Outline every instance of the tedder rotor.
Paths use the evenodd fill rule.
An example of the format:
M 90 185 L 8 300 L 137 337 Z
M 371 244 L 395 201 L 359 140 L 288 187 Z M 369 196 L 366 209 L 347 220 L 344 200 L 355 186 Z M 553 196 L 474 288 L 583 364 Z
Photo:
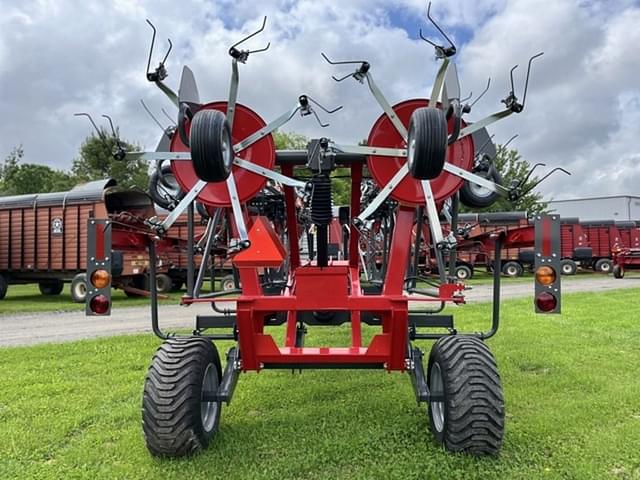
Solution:
M 179 112 L 174 126 L 166 129 L 155 152 L 126 152 L 125 159 L 142 158 L 157 162 L 154 178 L 166 185 L 168 216 L 163 220 L 147 219 L 150 258 L 151 318 L 154 333 L 164 341 L 153 358 L 144 386 L 142 406 L 143 429 L 149 451 L 157 456 L 182 456 L 206 448 L 217 431 L 223 403 L 230 404 L 240 373 L 273 369 L 377 369 L 408 374 L 418 403 L 427 405 L 430 427 L 437 441 L 450 451 L 497 455 L 501 447 L 504 428 L 503 392 L 495 360 L 484 341 L 496 333 L 499 325 L 501 249 L 536 244 L 536 311 L 547 313 L 560 311 L 558 218 L 554 216 L 537 216 L 530 226 L 508 231 L 498 229 L 478 239 L 494 249 L 493 312 L 490 328 L 483 332 L 460 333 L 446 304 L 464 305 L 465 286 L 455 278 L 456 245 L 471 236 L 472 226 L 459 226 L 457 220 L 461 189 L 467 188 L 466 204 L 504 196 L 514 200 L 524 193 L 524 184 L 501 185 L 486 144 L 493 146 L 485 127 L 523 109 L 531 65 L 530 59 L 522 104 L 513 87 L 503 102 L 506 108 L 477 121 L 466 120 L 473 105 L 462 100 L 454 58 L 456 48 L 428 13 L 429 19 L 448 43 L 446 47 L 420 36 L 434 47 L 440 65 L 429 98 L 413 98 L 391 105 L 373 79 L 373 67 L 368 61 L 335 61 L 321 54 L 331 66 L 355 69 L 334 80 L 340 82 L 350 78 L 367 85 L 383 113 L 374 123 L 365 146 L 345 145 L 323 136 L 310 141 L 306 150 L 276 150 L 272 133 L 296 115 L 313 116 L 321 127 L 326 127 L 317 113 L 335 114 L 307 94 L 296 95 L 289 109 L 268 124 L 251 108 L 237 102 L 240 66 L 254 54 L 269 49 L 243 50 L 240 45 L 265 29 L 266 17 L 260 29 L 229 49 L 233 71 L 227 99 L 201 103 L 193 72 L 185 66 L 177 93 L 164 83 L 167 73 L 163 62 L 146 76 L 164 92 Z M 215 311 L 210 315 L 197 315 L 192 335 L 168 334 L 160 326 L 155 277 L 156 244 L 180 215 L 187 213 L 191 232 L 187 244 L 190 268 L 183 304 L 209 303 Z M 223 249 L 234 265 L 236 289 L 203 294 L 202 285 L 214 251 Z M 304 347 L 306 327 L 328 327 L 350 323 L 351 341 L 342 347 Z M 89 231 L 96 248 L 90 248 L 87 275 L 109 266 L 109 221 L 92 220 Z M 332 174 L 338 167 L 349 172 L 350 204 L 340 208 L 339 221 L 333 217 Z M 209 216 L 205 234 L 197 240 L 193 233 L 195 204 Z M 110 303 L 109 286 L 89 286 L 87 310 L 91 315 L 95 297 Z M 426 248 L 438 264 L 427 278 L 419 273 L 418 257 Z M 223 366 L 214 340 L 235 340 Z M 284 341 L 280 346 L 267 328 L 284 325 Z M 435 340 L 426 360 L 416 341 Z M 363 342 L 363 324 L 377 329 L 370 342 Z M 381 257 L 382 270 L 373 275 L 367 265 L 375 262 Z M 362 248 L 369 239 L 378 246 L 372 252 Z M 221 224 L 229 225 L 227 235 L 219 235 Z M 340 241 L 332 240 L 335 223 Z M 237 294 L 230 309 L 228 294 Z

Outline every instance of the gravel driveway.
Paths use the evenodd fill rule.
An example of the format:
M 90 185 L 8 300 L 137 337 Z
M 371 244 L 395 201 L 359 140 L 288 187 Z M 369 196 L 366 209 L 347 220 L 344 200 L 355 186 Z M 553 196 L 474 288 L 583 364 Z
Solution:
M 11 346 L 28 345 L 51 342 L 59 342 L 123 334 L 130 334 L 151 331 L 149 307 L 132 307 L 130 308 L 116 308 L 110 317 L 86 317 L 83 312 L 59 312 L 12 315 L 0 316 L 0 346 Z M 640 278 L 627 278 L 620 280 L 602 276 L 595 276 L 588 278 L 577 278 L 563 279 L 563 293 L 586 291 L 600 291 L 628 288 L 640 288 Z M 211 306 L 204 304 L 195 304 L 189 307 L 166 305 L 160 307 L 161 326 L 164 330 L 182 327 L 192 328 L 195 314 L 212 314 Z M 532 296 L 533 288 L 530 282 L 510 282 L 503 283 L 502 299 Z M 492 301 L 492 290 L 490 285 L 479 285 L 466 292 L 468 303 Z

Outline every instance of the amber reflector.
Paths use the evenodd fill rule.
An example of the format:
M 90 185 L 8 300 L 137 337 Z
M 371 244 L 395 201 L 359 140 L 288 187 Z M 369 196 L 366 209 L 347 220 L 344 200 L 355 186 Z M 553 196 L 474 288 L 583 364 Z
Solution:
M 556 279 L 556 272 L 552 267 L 548 266 L 540 266 L 536 271 L 535 275 L 536 281 L 543 285 L 547 286 L 553 284 Z
M 91 276 L 91 282 L 94 287 L 100 289 L 105 288 L 109 285 L 111 278 L 110 274 L 105 270 L 100 269 L 93 272 Z

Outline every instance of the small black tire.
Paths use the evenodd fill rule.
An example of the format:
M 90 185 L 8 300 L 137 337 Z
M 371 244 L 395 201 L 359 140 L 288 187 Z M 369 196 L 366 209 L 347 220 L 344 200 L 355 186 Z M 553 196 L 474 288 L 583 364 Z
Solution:
M 157 292 L 161 294 L 166 294 L 172 291 L 173 285 L 173 281 L 169 275 L 162 273 L 156 275 L 156 282 Z
M 5 298 L 8 288 L 8 282 L 6 278 L 2 275 L 0 273 L 0 300 Z
M 64 282 L 59 279 L 53 279 L 49 280 L 45 280 L 41 281 L 38 285 L 40 291 L 42 295 L 51 296 L 55 296 L 60 294 L 64 288 Z
M 180 200 L 185 196 L 185 192 L 181 189 L 174 175 L 170 164 L 165 164 L 161 166 L 159 173 L 157 167 L 150 176 L 149 185 L 149 194 L 154 202 L 161 207 L 167 210 L 173 210 Z
M 202 109 L 195 114 L 191 123 L 190 135 L 191 155 L 195 172 L 200 179 L 207 182 L 218 182 L 226 180 L 231 173 L 233 158 L 233 147 L 229 125 L 224 114 L 218 110 Z
M 80 273 L 75 275 L 71 282 L 70 287 L 70 293 L 72 301 L 76 303 L 85 303 L 87 294 L 87 281 L 85 273 Z
M 615 265 L 614 265 L 612 270 L 613 274 L 613 275 L 616 279 L 620 279 L 624 278 L 625 273 L 624 269 L 621 265 L 617 264 Z
M 428 406 L 429 424 L 436 441 L 452 452 L 461 452 L 477 455 L 496 455 L 500 452 L 504 431 L 504 400 L 501 382 L 495 359 L 486 345 L 479 338 L 468 336 L 448 336 L 440 339 L 433 345 L 429 359 L 427 374 L 429 388 L 431 395 L 442 397 L 442 401 L 431 401 Z
M 486 208 L 494 204 L 500 197 L 498 193 L 491 191 L 472 182 L 465 181 L 460 190 L 460 200 L 466 207 L 473 208 Z M 487 168 L 473 171 L 474 174 L 491 181 L 502 186 L 503 180 L 496 167 L 492 165 Z
M 575 275 L 577 271 L 577 265 L 573 260 L 569 259 L 563 259 L 561 262 L 561 274 L 564 275 Z
M 502 266 L 502 272 L 505 276 L 510 277 L 520 277 L 524 274 L 524 269 L 520 263 L 513 261 L 507 261 Z
M 442 109 L 425 107 L 416 109 L 412 114 L 409 126 L 407 145 L 407 160 L 409 171 L 414 178 L 421 180 L 429 180 L 437 178 L 442 173 L 447 151 L 448 130 L 446 114 Z
M 461 264 L 461 265 L 456 266 L 455 274 L 457 279 L 462 281 L 469 280 L 473 278 L 473 268 L 470 266 L 465 264 Z
M 611 273 L 611 272 L 613 268 L 613 263 L 610 259 L 604 258 L 600 258 L 602 259 L 597 260 L 594 267 L 597 272 L 605 273 L 606 274 Z
M 228 274 L 230 275 L 223 276 L 220 280 L 220 290 L 223 291 L 228 291 L 236 289 L 236 285 L 234 275 L 232 274 Z
M 181 457 L 191 455 L 207 448 L 218 428 L 220 419 L 221 402 L 202 402 L 204 392 L 216 393 L 222 377 L 220 358 L 215 345 L 208 339 L 192 337 L 188 338 L 167 340 L 159 347 L 154 356 L 145 380 L 142 399 L 142 426 L 147 448 L 152 455 L 160 457 Z

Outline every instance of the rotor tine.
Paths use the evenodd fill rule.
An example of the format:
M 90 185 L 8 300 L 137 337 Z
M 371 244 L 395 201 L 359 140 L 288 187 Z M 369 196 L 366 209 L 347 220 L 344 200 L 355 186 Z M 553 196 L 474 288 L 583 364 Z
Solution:
M 452 41 L 430 15 L 431 1 L 430 1 L 428 5 L 427 16 L 428 18 L 437 29 L 448 42 L 455 52 L 456 50 L 455 44 Z
M 539 166 L 546 166 L 546 164 L 542 163 L 536 163 L 530 170 L 526 176 L 520 183 L 521 186 L 524 186 L 529 180 L 535 169 Z M 538 185 L 536 184 L 541 183 L 539 182 L 535 184 Z
M 143 107 L 148 114 L 152 119 L 162 130 L 165 135 L 166 133 L 166 128 L 163 127 L 159 121 L 152 113 L 145 103 L 143 99 L 139 99 Z
M 424 36 L 422 32 L 422 28 L 420 28 L 419 31 L 419 37 L 423 40 L 431 45 L 435 48 L 438 48 L 439 46 Z
M 164 65 L 171 51 L 173 46 L 170 38 L 167 39 L 169 45 L 168 49 L 161 63 L 163 65 Z
M 177 124 L 166 111 L 163 107 L 161 110 L 162 112 L 174 126 L 177 126 Z
M 360 61 L 361 60 L 355 61 L 351 60 L 347 61 L 333 61 L 329 59 L 325 53 L 321 52 L 321 55 L 329 64 L 333 65 L 354 64 L 361 64 L 366 63 L 368 62 L 364 60 Z
M 339 78 L 338 78 L 332 75 L 332 79 L 337 82 L 341 82 L 354 75 L 351 73 Z
M 514 134 L 506 143 L 501 146 L 504 148 L 505 148 L 514 140 L 520 135 L 518 134 Z
M 261 27 L 256 31 L 250 34 L 233 45 L 231 46 L 229 50 L 233 50 L 234 49 L 251 38 L 262 32 L 265 28 L 267 19 L 267 16 L 264 16 L 263 23 Z
M 155 41 L 157 31 L 155 26 L 154 25 L 149 19 L 146 19 L 146 21 L 151 27 L 153 31 L 151 43 L 149 53 L 148 59 L 147 70 L 146 68 L 147 76 L 149 74 L 152 57 Z
M 515 90 L 514 83 L 513 72 L 518 68 L 518 64 L 516 64 L 510 71 L 511 92 L 511 94 L 515 95 Z
M 473 107 L 488 91 L 490 87 L 491 81 L 491 77 L 489 77 L 487 83 L 487 84 L 483 92 L 472 102 L 470 106 Z
M 79 112 L 81 113 L 75 113 L 74 116 L 86 116 L 89 120 L 97 133 L 100 139 L 104 141 L 106 140 L 104 135 L 103 133 L 97 126 L 90 114 L 83 112 Z
M 327 123 L 326 124 L 321 121 L 317 113 L 312 109 L 310 109 L 311 113 L 313 114 L 317 121 L 319 125 L 323 128 L 325 128 L 329 126 L 331 124 Z
M 329 114 L 332 114 L 338 111 L 344 107 L 341 105 L 336 108 L 332 110 L 329 110 L 321 104 L 313 99 L 313 98 L 307 95 L 307 98 L 312 102 L 319 107 L 324 111 Z
M 270 41 L 265 47 L 261 49 L 253 50 L 249 51 L 249 54 L 259 53 L 267 51 L 270 47 L 271 43 Z
M 526 100 L 530 75 L 531 66 L 534 59 L 538 58 L 544 54 L 544 52 L 540 52 L 529 59 L 527 71 L 523 97 L 522 105 L 524 109 L 524 107 Z
M 112 121 L 111 117 L 105 114 L 103 114 L 102 117 L 106 118 L 108 121 L 110 125 L 112 132 L 113 136 L 117 141 L 118 137 Z
M 473 96 L 473 91 L 470 91 L 469 95 L 466 97 L 460 100 L 460 103 L 462 103 L 466 102 L 472 98 Z

